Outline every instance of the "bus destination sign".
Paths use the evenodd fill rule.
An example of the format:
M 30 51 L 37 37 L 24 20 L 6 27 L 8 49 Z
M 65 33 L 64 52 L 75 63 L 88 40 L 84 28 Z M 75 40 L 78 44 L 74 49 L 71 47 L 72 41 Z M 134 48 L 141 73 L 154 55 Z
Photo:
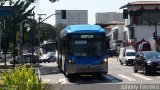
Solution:
M 94 38 L 94 36 L 92 35 L 81 35 L 81 38 Z
M 101 38 L 101 35 L 93 34 L 83 34 L 79 35 L 71 35 L 69 36 L 73 39 L 97 39 Z

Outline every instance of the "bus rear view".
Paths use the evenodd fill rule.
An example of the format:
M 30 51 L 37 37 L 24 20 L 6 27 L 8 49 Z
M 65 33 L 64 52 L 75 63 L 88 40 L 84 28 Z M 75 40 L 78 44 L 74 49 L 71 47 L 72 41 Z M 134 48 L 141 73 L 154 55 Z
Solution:
M 106 55 L 106 35 L 104 29 L 97 25 L 73 25 L 65 28 L 59 35 L 57 39 L 57 46 L 58 44 L 57 51 L 57 61 L 58 67 L 64 71 L 65 75 L 68 76 L 72 74 L 78 73 L 81 74 L 96 73 L 100 74 L 104 73 L 108 73 L 108 59 Z

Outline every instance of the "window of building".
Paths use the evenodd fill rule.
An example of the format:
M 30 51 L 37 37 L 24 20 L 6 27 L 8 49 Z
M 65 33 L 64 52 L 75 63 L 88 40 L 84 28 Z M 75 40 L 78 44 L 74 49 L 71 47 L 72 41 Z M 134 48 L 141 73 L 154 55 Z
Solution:
M 151 11 L 153 12 L 149 11 L 147 12 L 146 10 L 146 12 L 142 12 L 142 14 L 140 15 L 132 15 L 130 16 L 131 22 L 131 24 L 138 24 L 147 25 L 151 24 L 151 25 L 156 22 L 158 23 L 156 24 L 160 24 L 160 19 L 156 17 L 160 17 L 160 13 L 155 11 Z

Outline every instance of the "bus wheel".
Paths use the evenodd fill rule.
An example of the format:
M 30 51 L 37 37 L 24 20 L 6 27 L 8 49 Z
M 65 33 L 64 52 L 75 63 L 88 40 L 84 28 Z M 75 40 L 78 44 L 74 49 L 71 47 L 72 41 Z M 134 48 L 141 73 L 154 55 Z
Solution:
M 71 75 L 67 72 L 66 68 L 65 67 L 64 72 L 66 77 L 69 78 L 70 78 Z
M 66 77 L 70 77 L 70 74 L 67 73 L 66 64 L 64 64 L 64 73 Z
M 66 72 L 66 77 L 69 78 L 72 76 Z

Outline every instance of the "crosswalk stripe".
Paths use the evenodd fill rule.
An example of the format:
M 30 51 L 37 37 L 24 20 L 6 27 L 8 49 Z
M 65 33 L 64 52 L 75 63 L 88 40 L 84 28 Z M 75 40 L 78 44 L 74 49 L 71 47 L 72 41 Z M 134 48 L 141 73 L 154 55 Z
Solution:
M 123 74 L 118 74 L 118 76 L 119 76 L 126 79 L 130 81 L 136 81 L 136 80 L 130 77 L 126 76 Z
M 154 80 L 152 79 L 139 74 L 133 73 L 131 74 L 137 77 L 141 78 L 145 80 Z

